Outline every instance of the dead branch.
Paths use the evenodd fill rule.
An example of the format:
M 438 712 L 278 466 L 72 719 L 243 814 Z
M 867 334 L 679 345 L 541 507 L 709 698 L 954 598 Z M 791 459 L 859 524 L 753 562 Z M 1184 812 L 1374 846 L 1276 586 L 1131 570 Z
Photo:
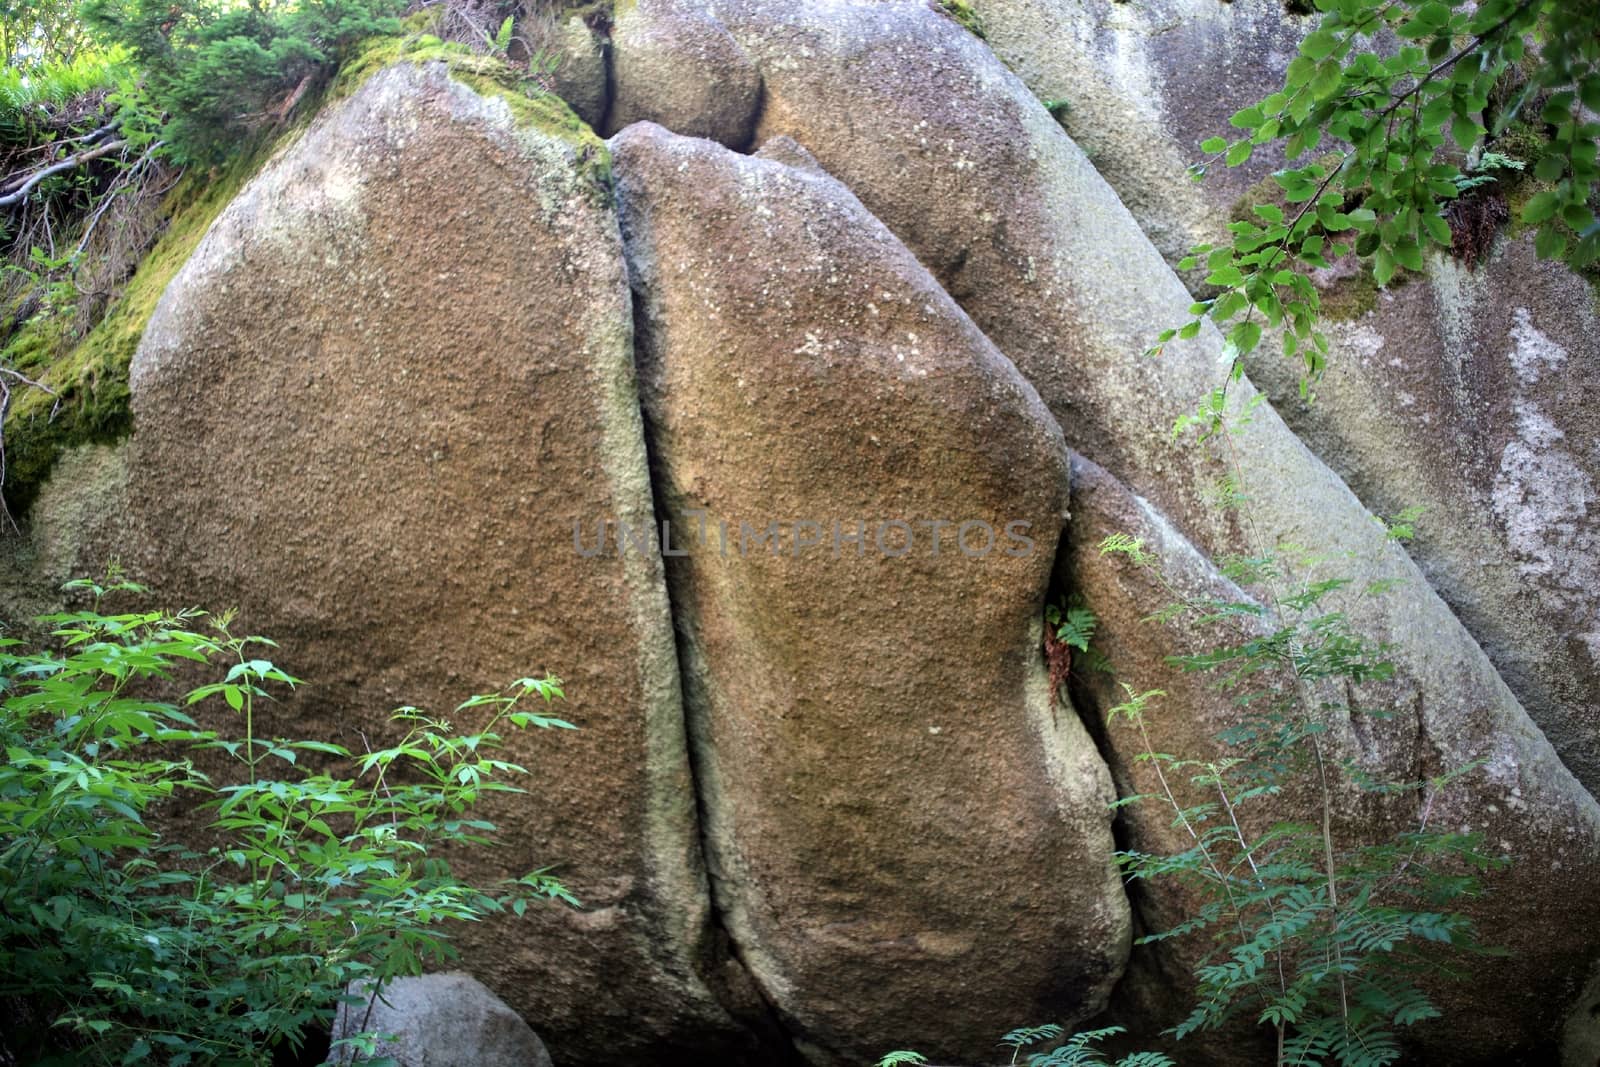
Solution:
M 157 141 L 130 167 L 125 179 L 107 192 L 87 223 L 79 243 L 76 248 L 75 255 L 81 255 L 87 247 L 98 223 L 116 196 L 123 191 L 133 186 L 138 179 L 141 171 L 148 165 L 157 150 L 163 146 L 164 142 Z
M 8 188 L 16 190 L 0 196 L 0 207 L 9 207 L 25 201 L 29 193 L 44 179 L 61 172 L 74 169 L 125 147 L 128 142 L 124 139 L 118 139 L 97 146 L 34 172 L 33 174 L 16 180 Z
M 277 112 L 276 117 L 278 123 L 282 123 L 306 94 L 313 81 L 313 74 L 307 74 L 301 80 L 296 87 L 288 96 Z

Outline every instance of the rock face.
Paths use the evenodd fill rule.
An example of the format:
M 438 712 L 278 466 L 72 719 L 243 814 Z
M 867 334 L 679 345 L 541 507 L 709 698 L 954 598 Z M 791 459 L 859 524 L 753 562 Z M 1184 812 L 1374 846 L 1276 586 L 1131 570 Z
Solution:
M 1088 737 L 1072 716 L 1057 716 L 1038 651 L 1040 613 L 1065 498 L 1067 469 L 1060 434 L 1039 399 L 907 251 L 836 180 L 639 125 L 613 139 L 626 244 L 639 307 L 641 392 L 662 504 L 688 555 L 668 559 L 718 907 L 755 978 L 813 1063 L 861 1063 L 911 1039 L 937 1060 L 978 1063 L 993 1052 L 997 1017 L 1081 1018 L 1098 1008 L 1120 970 L 1127 943 L 1126 905 L 1110 857 L 1108 780 Z M 776 522 L 774 541 L 752 541 Z
M 1475 270 L 1446 257 L 1433 258 L 1425 275 L 1377 296 L 1370 311 L 1329 325 L 1336 349 L 1313 405 L 1300 403 L 1291 368 L 1265 361 L 1254 370 L 1300 437 L 1332 466 L 1370 508 L 1385 515 L 1422 506 L 1412 554 L 1433 587 L 1471 631 L 1570 769 L 1591 791 L 1600 787 L 1600 451 L 1600 420 L 1590 399 L 1600 387 L 1600 320 L 1593 283 L 1534 256 L 1531 236 L 1504 239 Z
M 375 75 L 268 166 L 221 216 L 157 308 L 131 370 L 137 430 L 128 447 L 128 511 L 145 554 L 128 564 L 173 601 L 238 606 L 254 631 L 274 635 L 310 686 L 273 729 L 333 731 L 351 749 L 385 734 L 385 709 L 404 703 L 445 710 L 465 696 L 547 668 L 565 678 L 575 734 L 514 738 L 510 756 L 529 768 L 536 800 L 490 805 L 504 847 L 473 858 L 467 873 L 488 878 L 558 863 L 584 910 L 545 910 L 524 924 L 496 923 L 462 936 L 476 975 L 540 1028 L 566 1065 L 648 1050 L 661 1063 L 693 1048 L 748 1045 L 710 991 L 726 963 L 713 936 L 685 750 L 672 630 L 658 558 L 582 558 L 573 529 L 607 515 L 648 526 L 653 508 L 632 369 L 629 297 L 615 215 L 580 156 L 604 153 L 602 144 L 520 123 L 510 105 L 453 81 L 442 65 L 401 65 Z
M 613 65 L 615 93 L 609 121 L 612 132 L 635 122 L 672 117 L 676 131 L 684 135 L 709 138 L 731 146 L 743 146 L 751 139 L 760 102 L 761 79 L 752 61 L 709 8 L 683 11 L 673 20 L 656 19 L 650 10 L 622 5 L 611 33 L 616 53 L 627 55 L 627 63 Z
M 553 89 L 585 123 L 596 127 L 603 121 L 608 101 L 608 76 L 603 43 L 596 33 L 579 16 L 569 16 L 558 23 L 551 34 L 547 47 L 557 63 L 551 79 Z
M 1174 263 L 1196 244 L 1216 240 L 1229 220 L 1229 208 L 1253 184 L 1283 162 L 1269 147 L 1241 169 L 1216 166 L 1202 185 L 1187 176 L 1189 165 L 1200 161 L 1199 142 L 1229 130 L 1230 115 L 1282 87 L 1283 72 L 1317 19 L 1292 13 L 1284 0 L 1154 0 L 1136 5 L 1112 0 L 971 0 L 991 49 L 1041 101 L 1050 102 L 1065 129 L 1086 152 L 1161 253 Z
M 445 973 L 395 979 L 374 997 L 368 989 L 352 988 L 352 993 L 368 998 L 364 1004 L 341 1004 L 331 1035 L 335 1042 L 363 1032 L 394 1036 L 378 1043 L 378 1055 L 392 1057 L 400 1067 L 440 1067 L 447 1064 L 470 1064 L 474 1067 L 551 1067 L 551 1058 L 537 1034 L 501 1000 L 471 976 L 463 973 Z M 361 1062 L 335 1057 L 335 1063 Z
M 1531 236 L 1504 235 L 1477 268 L 1447 257 L 1434 257 L 1425 273 L 1378 295 L 1364 289 L 1354 262 L 1321 280 L 1334 350 L 1315 405 L 1299 399 L 1298 365 L 1279 359 L 1277 344 L 1263 344 L 1249 368 L 1296 432 L 1374 512 L 1391 516 L 1412 505 L 1428 508 L 1410 550 L 1432 587 L 1461 619 L 1570 769 L 1590 790 L 1600 788 L 1600 661 L 1594 560 L 1600 553 L 1600 513 L 1595 513 L 1596 456 L 1582 445 L 1600 435 L 1589 405 L 1580 403 L 1598 373 L 1595 284 L 1533 256 Z M 1143 5 L 1101 0 L 973 0 L 991 47 L 1041 100 L 1065 100 L 1061 121 L 1170 263 L 1196 243 L 1221 241 L 1240 204 L 1261 199 L 1260 183 L 1282 159 L 1265 151 L 1238 169 L 1217 166 L 1200 185 L 1184 179 L 1203 139 L 1230 132 L 1229 114 L 1281 88 L 1285 68 L 1315 20 L 1288 12 L 1279 0 L 1161 0 Z M 1480 195 L 1498 200 L 1498 185 Z
M 1181 323 L 1191 298 L 1119 200 L 1051 116 L 975 37 L 927 6 L 911 3 L 792 5 L 758 0 L 714 4 L 718 19 L 757 64 L 764 90 L 757 138 L 787 134 L 841 180 L 908 246 L 1037 389 L 1074 446 L 1128 484 L 1207 555 L 1250 549 L 1246 536 L 1205 499 L 1226 467 L 1203 449 L 1173 448 L 1167 434 L 1175 419 L 1222 383 L 1221 340 L 1212 329 L 1156 360 L 1136 360 L 1160 325 Z M 1343 605 L 1363 632 L 1394 645 L 1397 680 L 1389 697 L 1441 767 L 1491 757 L 1478 797 L 1499 807 L 1535 811 L 1501 846 L 1525 866 L 1546 863 L 1552 831 L 1579 851 L 1591 850 L 1600 830 L 1600 808 L 1564 766 L 1469 634 L 1343 483 L 1263 405 L 1238 441 L 1237 471 L 1251 500 L 1252 537 L 1267 548 L 1282 543 L 1315 544 L 1342 564 L 1359 587 L 1373 580 L 1404 583 L 1416 595 L 1379 600 L 1351 598 Z M 1506 1016 L 1496 987 L 1481 987 L 1476 1005 L 1454 1031 L 1437 1035 L 1440 1056 L 1496 1044 L 1533 1047 L 1549 1040 L 1549 1030 L 1526 1016 Z M 1560 968 L 1528 974 L 1530 985 L 1554 1004 L 1570 1000 L 1579 950 Z M 673 26 L 700 6 L 692 0 L 642 0 L 636 11 Z M 1233 403 L 1248 406 L 1255 393 L 1247 380 L 1233 388 Z M 619 46 L 619 70 L 631 60 Z
M 1329 715 L 1329 750 L 1373 776 L 1414 781 L 1481 759 L 1482 768 L 1429 801 L 1359 799 L 1347 780 L 1331 784 L 1340 835 L 1374 839 L 1418 823 L 1478 832 L 1512 864 L 1471 907 L 1483 940 L 1512 954 L 1468 963 L 1469 983 L 1435 991 L 1447 1017 L 1415 1032 L 1417 1061 L 1445 1065 L 1592 1059 L 1600 934 L 1600 660 L 1593 393 L 1600 385 L 1593 292 L 1503 240 L 1473 273 L 1446 260 L 1332 326 L 1338 347 L 1318 406 L 1303 410 L 1280 366 L 1230 386 L 1230 412 L 1251 416 L 1226 455 L 1170 442 L 1170 426 L 1225 380 L 1215 330 L 1142 360 L 1155 332 L 1184 320 L 1191 297 L 1167 259 L 1216 233 L 1270 158 L 1206 187 L 1183 184 L 1189 149 L 1240 104 L 1212 87 L 1231 70 L 1244 97 L 1269 90 L 1306 24 L 1271 0 L 974 0 L 987 41 L 926 0 L 639 0 L 618 5 L 606 47 L 577 19 L 562 23 L 566 92 L 616 153 L 561 109 L 487 86 L 492 62 L 386 68 L 334 104 L 226 209 L 160 302 L 131 369 L 135 431 L 126 442 L 63 456 L 0 583 L 6 613 L 50 607 L 36 583 L 91 569 L 111 549 L 170 601 L 236 607 L 310 684 L 263 729 L 361 745 L 387 737 L 385 709 L 405 702 L 445 710 L 466 695 L 545 668 L 564 677 L 577 734 L 514 738 L 511 756 L 532 771 L 532 795 L 492 807 L 506 847 L 462 864 L 481 879 L 554 863 L 586 906 L 463 934 L 472 972 L 544 1035 L 562 1065 L 861 1063 L 908 1045 L 946 1062 L 988 1063 L 1008 1027 L 1110 1012 L 1142 1037 L 1181 1016 L 1196 947 L 1179 942 L 1131 950 L 1128 935 L 1178 922 L 1195 900 L 1164 885 L 1120 886 L 1108 801 L 1151 785 L 1128 736 L 1099 727 L 1118 690 L 1091 676 L 1058 708 L 1040 652 L 1045 596 L 1086 596 L 1120 681 L 1170 693 L 1152 721 L 1156 748 L 1204 756 L 1239 709 L 1165 657 L 1199 648 L 1193 634 L 1143 623 L 1164 592 L 1094 546 L 1112 531 L 1145 537 L 1190 589 L 1238 598 L 1215 561 L 1299 543 L 1322 553 L 1314 575 L 1398 586 L 1386 596 L 1337 599 L 1360 631 L 1392 645 L 1396 676 L 1363 698 L 1394 712 L 1379 722 Z M 1153 852 L 1186 847 L 1163 813 L 1135 806 L 1118 817 L 1124 844 Z M 1184 1041 L 1182 1062 L 1255 1063 L 1248 1034 Z M 1373 517 L 1428 504 L 1413 562 Z M 1211 502 L 1230 464 L 1250 502 L 1248 523 Z M 1273 817 L 1314 814 L 1321 797 L 1291 788 Z

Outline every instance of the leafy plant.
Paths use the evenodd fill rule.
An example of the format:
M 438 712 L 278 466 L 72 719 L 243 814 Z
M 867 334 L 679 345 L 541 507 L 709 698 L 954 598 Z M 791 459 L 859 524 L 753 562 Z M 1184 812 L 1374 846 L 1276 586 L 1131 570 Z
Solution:
M 1062 1044 L 1046 1052 L 1029 1055 L 1026 1060 L 1028 1067 L 1166 1067 L 1172 1067 L 1173 1061 L 1163 1054 L 1152 1052 L 1136 1052 L 1118 1059 L 1113 1065 L 1096 1045 L 1114 1036 L 1124 1032 L 1122 1027 L 1114 1026 L 1095 1030 L 1078 1032 L 1072 1035 Z M 1001 1043 L 1012 1044 L 1012 1038 L 1020 1035 L 1018 1044 L 1013 1044 L 1013 1064 L 1017 1063 L 1017 1052 L 1025 1045 L 1060 1038 L 1062 1031 L 1060 1027 L 1050 1026 L 1013 1031 Z
M 1105 671 L 1109 666 L 1105 658 L 1091 643 L 1098 620 L 1090 608 L 1075 600 L 1047 604 L 1045 611 L 1045 653 L 1050 675 L 1052 693 L 1059 693 L 1071 678 L 1075 659 L 1090 671 Z
M 0 275 L 10 274 L 19 276 L 25 286 L 38 294 L 39 308 L 35 314 L 52 317 L 71 317 L 76 311 L 80 293 L 72 275 L 78 256 L 74 253 L 54 257 L 44 249 L 34 245 L 29 251 L 26 266 L 10 263 L 0 267 Z
M 914 1051 L 900 1050 L 887 1053 L 878 1061 L 877 1067 L 905 1067 L 909 1065 L 926 1064 L 927 1060 L 925 1056 Z
M 1468 167 L 1466 172 L 1454 179 L 1458 192 L 1465 192 L 1497 181 L 1495 171 L 1522 172 L 1525 168 L 1525 161 L 1496 152 L 1484 152 L 1476 164 Z
M 403 0 L 298 0 L 285 4 L 235 4 L 219 0 L 87 0 L 82 9 L 84 21 L 105 39 L 127 48 L 138 69 L 150 110 L 160 116 L 160 136 L 169 157 L 178 163 L 216 163 L 251 130 L 282 118 L 328 78 L 351 48 L 366 37 L 399 32 Z
M 52 647 L 32 648 L 15 638 L 0 640 L 0 733 L 8 759 L 0 770 L 0 1002 L 15 1008 L 24 1025 L 7 1028 L 10 1054 L 37 1063 L 267 1064 L 278 1049 L 299 1049 L 309 1028 L 329 1020 L 352 982 L 381 984 L 453 954 L 445 925 L 553 900 L 577 903 L 547 869 L 481 889 L 457 877 L 445 852 L 489 844 L 495 828 L 472 810 L 489 793 L 522 791 L 507 781 L 525 772 L 498 755 L 504 729 L 572 727 L 546 709 L 563 694 L 555 678 L 520 678 L 501 692 L 470 697 L 456 711 L 479 722 L 466 732 L 414 707 L 393 713 L 402 735 L 394 745 L 357 754 L 329 741 L 273 739 L 257 732 L 256 709 L 272 687 L 293 687 L 296 681 L 261 655 L 275 647 L 267 638 L 234 635 L 228 616 L 154 612 L 101 613 L 102 598 L 143 592 L 115 575 L 105 583 L 71 583 L 94 596 L 95 609 L 48 616 Z M 199 805 L 216 843 L 207 848 L 167 841 L 149 821 L 160 805 Z M 216 665 L 226 672 L 172 703 L 151 695 L 180 674 Z M 239 735 L 203 729 L 186 709 L 218 704 L 243 724 Z M 201 752 L 221 753 L 238 767 L 237 783 L 213 782 L 195 766 Z
M 1137 538 L 1113 534 L 1100 547 L 1150 571 L 1175 598 L 1153 618 L 1221 633 L 1215 648 L 1168 660 L 1186 671 L 1211 674 L 1238 710 L 1237 723 L 1219 737 L 1231 753 L 1219 759 L 1184 758 L 1157 750 L 1147 724 L 1165 693 L 1122 686 L 1127 699 L 1108 712 L 1140 738 L 1136 763 L 1150 765 L 1158 791 L 1121 798 L 1116 806 L 1153 803 L 1167 807 L 1191 847 L 1170 856 L 1125 850 L 1118 858 L 1131 880 L 1177 880 L 1202 903 L 1184 922 L 1141 939 L 1141 943 L 1206 936 L 1212 947 L 1196 968 L 1196 1007 L 1172 1032 L 1176 1038 L 1243 1020 L 1275 1031 L 1278 1064 L 1327 1062 L 1349 1067 L 1379 1067 L 1399 1060 L 1399 1030 L 1440 1014 L 1418 981 L 1446 973 L 1434 951 L 1439 945 L 1480 952 L 1471 922 L 1454 907 L 1481 890 L 1479 875 L 1498 863 L 1484 852 L 1478 835 L 1438 830 L 1428 824 L 1436 796 L 1479 765 L 1472 763 L 1419 782 L 1380 783 L 1352 763 L 1336 766 L 1325 736 L 1328 721 L 1388 714 L 1354 698 L 1361 686 L 1393 675 L 1383 647 L 1358 634 L 1329 600 L 1351 586 L 1341 578 L 1291 583 L 1291 566 L 1281 553 L 1228 560 L 1223 571 L 1237 581 L 1286 585 L 1270 602 L 1217 600 L 1184 595 L 1163 575 L 1161 561 Z M 1381 841 L 1344 840 L 1335 828 L 1335 795 L 1341 780 L 1368 794 L 1418 794 L 1418 823 Z M 1281 816 L 1284 798 L 1303 782 L 1315 809 L 1294 819 Z M 1408 534 L 1414 512 L 1389 527 L 1391 537 Z
M 7 70 L 20 69 L 43 63 L 69 63 L 90 45 L 73 0 L 7 0 L 0 7 L 0 56 Z
M 1026 1063 L 1028 1067 L 1173 1067 L 1173 1061 L 1162 1053 L 1137 1052 L 1116 1060 L 1113 1065 L 1096 1045 L 1125 1031 L 1120 1026 L 1074 1033 L 1058 1046 L 1047 1051 L 1028 1054 L 1025 1060 L 1021 1059 L 1024 1050 L 1032 1045 L 1052 1042 L 1062 1038 L 1066 1031 L 1056 1023 L 1020 1028 L 1003 1035 L 999 1044 L 1012 1050 L 1011 1064 Z M 900 1067 L 904 1065 L 925 1064 L 928 1060 L 918 1052 L 896 1051 L 887 1054 L 878 1061 L 877 1067 Z
M 1055 637 L 1063 643 L 1083 653 L 1087 653 L 1097 624 L 1097 617 L 1087 607 L 1049 605 L 1046 609 L 1046 622 L 1055 628 Z
M 1260 345 L 1264 327 L 1281 328 L 1285 355 L 1301 357 L 1310 379 L 1325 367 L 1328 340 L 1318 327 L 1320 297 L 1305 272 L 1351 252 L 1369 258 L 1374 280 L 1384 286 L 1403 270 L 1421 270 L 1427 247 L 1451 248 L 1453 237 L 1444 206 L 1463 191 L 1460 159 L 1482 151 L 1518 121 L 1538 128 L 1543 147 L 1531 173 L 1543 187 L 1522 207 L 1521 222 L 1537 228 L 1537 253 L 1581 269 L 1600 261 L 1600 230 L 1592 203 L 1600 177 L 1595 150 L 1600 129 L 1600 5 L 1555 0 L 1315 0 L 1322 17 L 1288 67 L 1282 89 L 1232 115 L 1236 137 L 1213 137 L 1200 145 L 1207 158 L 1193 169 L 1201 177 L 1212 165 L 1240 166 L 1264 146 L 1281 144 L 1290 165 L 1272 175 L 1285 204 L 1254 204 L 1251 218 L 1232 223 L 1229 243 L 1197 246 L 1179 267 L 1204 270 L 1221 293 L 1191 306 L 1192 320 L 1160 334 L 1153 353 L 1174 338 L 1193 338 L 1207 317 L 1226 330 L 1226 352 L 1238 377 L 1243 357 Z

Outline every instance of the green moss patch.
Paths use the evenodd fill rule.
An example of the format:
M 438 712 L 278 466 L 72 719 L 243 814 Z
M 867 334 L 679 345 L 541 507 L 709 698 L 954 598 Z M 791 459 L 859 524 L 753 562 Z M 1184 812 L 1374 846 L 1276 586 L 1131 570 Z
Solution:
M 498 57 L 476 53 L 461 44 L 446 42 L 423 31 L 401 36 L 370 40 L 341 70 L 332 88 L 332 98 L 346 97 L 377 72 L 400 62 L 443 62 L 452 78 L 483 96 L 497 98 L 509 105 L 515 123 L 555 137 L 573 147 L 583 172 L 604 202 L 609 203 L 611 188 L 611 159 L 604 141 L 557 95 L 546 91 L 524 73 Z M 412 27 L 429 28 L 419 22 Z
M 981 18 L 970 0 L 939 0 L 939 7 L 950 17 L 974 35 L 980 38 L 986 37 Z
M 1319 291 L 1321 314 L 1329 321 L 1347 321 L 1361 318 L 1377 307 L 1379 288 L 1370 270 L 1363 266 L 1357 273 L 1339 280 Z M 1403 283 L 1403 276 L 1398 274 L 1391 281 L 1391 287 Z
M 55 396 L 29 387 L 17 387 L 3 427 L 6 455 L 5 499 L 15 514 L 25 513 L 50 471 L 58 453 L 77 444 L 115 442 L 127 433 L 131 425 L 128 377 L 132 356 L 161 295 L 215 219 L 283 138 L 264 139 L 221 171 L 187 175 L 170 195 L 164 209 L 169 219 L 167 229 L 141 263 L 105 317 L 81 340 L 73 341 L 58 318 L 37 315 L 22 326 L 0 352 L 0 362 L 53 389 Z

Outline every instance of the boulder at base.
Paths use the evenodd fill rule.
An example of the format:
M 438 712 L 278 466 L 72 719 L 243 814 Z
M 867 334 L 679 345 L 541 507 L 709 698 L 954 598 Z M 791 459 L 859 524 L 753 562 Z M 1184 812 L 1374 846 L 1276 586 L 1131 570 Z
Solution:
M 332 1059 L 337 1064 L 365 1062 L 352 1046 L 337 1047 L 338 1042 L 363 1034 L 379 1036 L 374 1055 L 394 1058 L 398 1067 L 441 1067 L 452 1063 L 474 1067 L 551 1067 L 552 1061 L 541 1039 L 516 1013 L 477 980 L 464 973 L 452 972 L 394 979 L 377 994 L 368 987 L 351 987 L 351 995 L 365 998 L 359 1003 L 341 1004 L 331 1035 L 336 1045 Z

